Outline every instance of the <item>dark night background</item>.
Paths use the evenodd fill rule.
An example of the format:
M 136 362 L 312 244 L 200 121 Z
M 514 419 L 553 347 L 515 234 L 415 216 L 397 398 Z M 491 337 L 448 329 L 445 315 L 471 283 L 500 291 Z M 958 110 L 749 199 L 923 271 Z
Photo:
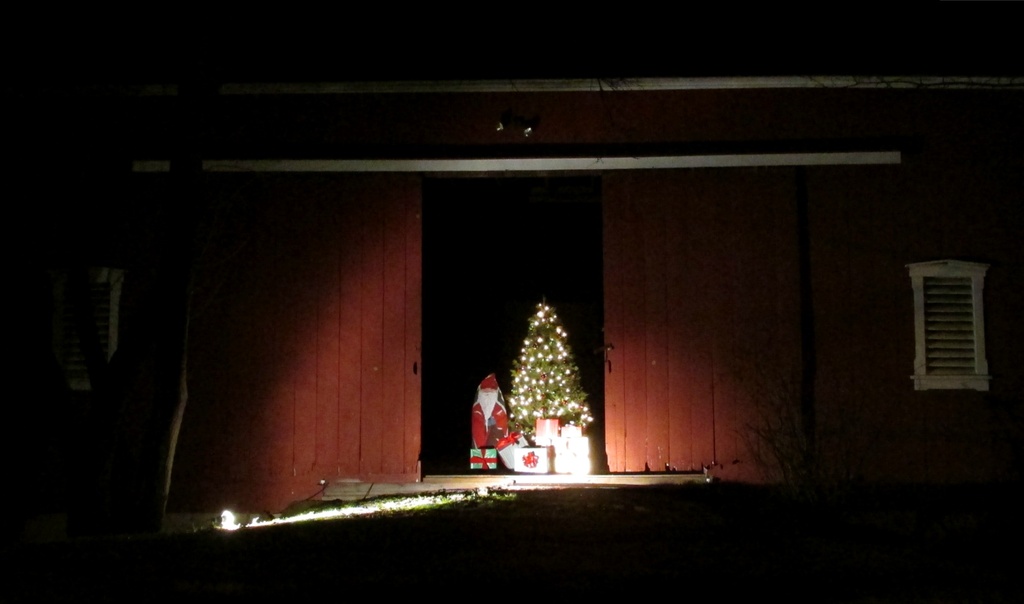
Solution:
M 594 350 L 602 346 L 602 297 L 600 181 L 597 177 L 541 178 L 521 177 L 501 178 L 472 177 L 447 179 L 427 178 L 424 184 L 423 287 L 423 453 L 425 473 L 460 473 L 465 470 L 467 450 L 470 446 L 470 411 L 479 382 L 493 372 L 506 399 L 511 393 L 510 373 L 536 304 L 543 300 L 554 306 L 564 324 L 596 421 L 590 434 L 599 439 L 603 357 Z
M 730 9 L 671 18 L 652 10 L 576 11 L 560 15 L 526 6 L 496 5 L 470 11 L 439 11 L 434 7 L 403 7 L 402 11 L 346 6 L 343 15 L 329 18 L 316 12 L 294 16 L 280 10 L 267 20 L 260 11 L 225 11 L 224 16 L 186 14 L 143 6 L 78 9 L 78 15 L 63 11 L 57 20 L 46 5 L 12 5 L 7 19 L 12 25 L 2 39 L 3 81 L 47 86 L 179 83 L 201 72 L 209 79 L 234 82 L 323 82 L 439 79 L 704 77 L 826 75 L 1020 76 L 1019 21 L 987 11 L 956 10 L 940 2 L 918 11 L 848 10 L 827 18 L 777 7 L 739 14 Z

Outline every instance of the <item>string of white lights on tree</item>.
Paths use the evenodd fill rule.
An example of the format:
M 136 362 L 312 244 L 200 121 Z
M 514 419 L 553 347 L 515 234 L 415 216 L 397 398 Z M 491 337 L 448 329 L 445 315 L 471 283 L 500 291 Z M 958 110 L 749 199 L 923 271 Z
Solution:
M 561 426 L 574 425 L 583 429 L 594 420 L 586 402 L 587 396 L 581 386 L 579 372 L 571 349 L 567 342 L 568 335 L 554 309 L 544 302 L 537 304 L 535 313 L 530 317 L 528 331 L 519 357 L 513 362 L 511 395 L 509 399 L 512 423 L 517 430 L 532 440 L 537 419 L 558 418 Z

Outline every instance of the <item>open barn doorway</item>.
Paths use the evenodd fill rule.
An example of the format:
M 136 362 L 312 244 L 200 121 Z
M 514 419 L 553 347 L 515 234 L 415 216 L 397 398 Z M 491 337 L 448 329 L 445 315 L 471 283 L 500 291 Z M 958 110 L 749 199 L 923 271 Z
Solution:
M 544 300 L 555 307 L 568 333 L 568 337 L 595 420 L 586 433 L 590 436 L 594 472 L 604 471 L 603 401 L 604 397 L 602 231 L 599 177 L 497 177 L 429 178 L 424 181 L 423 206 L 423 282 L 422 469 L 425 474 L 469 474 L 470 418 L 477 385 L 493 372 L 506 399 L 510 396 L 512 367 L 527 331 L 528 319 L 537 303 Z

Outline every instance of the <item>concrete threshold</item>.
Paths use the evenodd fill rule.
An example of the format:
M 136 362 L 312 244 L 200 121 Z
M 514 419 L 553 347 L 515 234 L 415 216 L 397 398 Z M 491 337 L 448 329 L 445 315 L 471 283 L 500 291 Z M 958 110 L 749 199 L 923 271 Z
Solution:
M 475 490 L 481 488 L 520 489 L 565 488 L 591 486 L 602 487 L 672 485 L 702 483 L 707 480 L 703 473 L 653 473 L 586 475 L 548 474 L 490 474 L 468 475 L 425 475 L 421 481 L 413 483 L 337 482 L 328 483 L 322 496 L 323 500 L 357 501 L 381 496 L 408 495 L 445 491 Z

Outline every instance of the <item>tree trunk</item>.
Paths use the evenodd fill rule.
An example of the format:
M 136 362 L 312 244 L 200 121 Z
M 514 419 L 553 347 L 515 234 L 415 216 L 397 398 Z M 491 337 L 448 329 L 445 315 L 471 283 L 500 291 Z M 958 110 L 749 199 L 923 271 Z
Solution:
M 197 230 L 203 208 L 201 180 L 202 167 L 197 134 L 201 123 L 202 93 L 186 84 L 180 92 L 182 106 L 178 131 L 182 135 L 171 161 L 172 194 L 170 201 L 155 288 L 156 293 L 155 306 L 161 311 L 155 315 L 154 336 L 152 410 L 143 432 L 146 436 L 142 443 L 142 465 L 138 510 L 133 520 L 136 529 L 146 532 L 158 531 L 162 528 L 170 490 L 176 444 L 188 398 L 187 383 L 187 345 Z
M 133 315 L 124 319 L 119 347 L 109 366 L 93 361 L 88 367 L 94 390 L 80 444 L 85 459 L 82 494 L 87 500 L 69 509 L 69 533 L 76 535 L 148 533 L 162 530 L 170 488 L 176 444 L 187 400 L 186 354 L 196 235 L 202 209 L 201 162 L 195 135 L 198 130 L 198 101 L 182 90 L 178 129 L 181 138 L 171 158 L 171 195 L 160 218 L 152 265 L 132 268 L 126 278 L 135 288 Z M 82 333 L 87 332 L 82 308 Z M 90 326 L 95 340 L 95 321 Z

